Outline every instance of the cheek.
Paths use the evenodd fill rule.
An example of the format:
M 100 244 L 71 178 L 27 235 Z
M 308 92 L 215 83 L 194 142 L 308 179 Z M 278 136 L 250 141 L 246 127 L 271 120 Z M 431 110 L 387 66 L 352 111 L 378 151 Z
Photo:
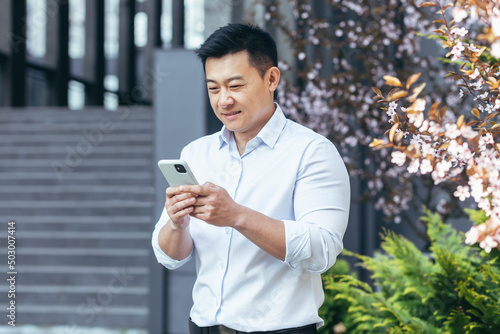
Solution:
M 209 95 L 209 100 L 210 104 L 214 109 L 217 105 L 217 100 L 216 96 L 212 95 Z

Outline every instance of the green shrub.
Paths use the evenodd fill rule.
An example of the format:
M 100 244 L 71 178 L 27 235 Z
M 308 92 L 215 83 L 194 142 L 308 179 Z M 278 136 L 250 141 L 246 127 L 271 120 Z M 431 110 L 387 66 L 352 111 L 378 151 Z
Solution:
M 344 252 L 345 255 L 353 256 L 362 261 L 362 265 L 372 273 L 372 277 L 376 283 L 374 287 L 346 273 L 342 263 L 330 273 L 324 275 L 326 296 L 325 303 L 320 312 L 325 321 L 322 333 L 439 333 L 476 333 L 481 334 L 500 333 L 500 257 L 496 249 L 489 254 L 482 252 L 480 247 L 463 245 L 464 235 L 443 222 L 438 214 L 431 214 L 427 209 L 422 220 L 427 223 L 428 233 L 431 243 L 429 254 L 425 254 L 405 238 L 390 231 L 384 231 L 382 245 L 384 252 L 371 257 Z M 471 220 L 477 224 L 483 217 L 475 211 L 468 211 Z M 334 325 L 343 323 L 345 331 L 334 330 Z M 335 270 L 343 270 L 344 274 L 336 274 Z

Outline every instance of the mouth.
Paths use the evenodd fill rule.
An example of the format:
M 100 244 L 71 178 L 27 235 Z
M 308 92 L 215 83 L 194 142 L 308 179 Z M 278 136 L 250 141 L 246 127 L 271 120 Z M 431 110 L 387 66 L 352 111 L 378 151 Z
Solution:
M 241 111 L 231 111 L 233 112 L 221 113 L 223 116 L 233 116 L 237 114 L 241 113 Z

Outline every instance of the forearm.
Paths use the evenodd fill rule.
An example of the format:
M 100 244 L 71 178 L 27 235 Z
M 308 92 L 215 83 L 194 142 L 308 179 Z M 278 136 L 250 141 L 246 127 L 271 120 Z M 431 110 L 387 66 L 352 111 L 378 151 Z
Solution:
M 173 227 L 173 222 L 169 219 L 167 223 L 162 227 L 158 235 L 158 243 L 163 252 L 170 257 L 175 260 L 182 260 L 188 257 L 192 251 L 193 247 L 193 244 L 191 236 L 187 227 L 185 228 L 179 228 Z
M 285 229 L 284 224 L 282 221 L 274 219 L 246 207 L 241 206 L 239 216 L 233 227 L 234 228 L 257 246 L 269 254 L 282 261 L 284 261 L 286 256 L 286 250 Z

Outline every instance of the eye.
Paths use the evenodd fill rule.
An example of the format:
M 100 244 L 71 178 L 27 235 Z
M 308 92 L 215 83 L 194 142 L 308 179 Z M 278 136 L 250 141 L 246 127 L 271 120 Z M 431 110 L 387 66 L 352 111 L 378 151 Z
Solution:
M 218 92 L 219 88 L 217 87 L 208 87 L 208 91 L 211 93 L 215 93 Z
M 231 85 L 230 88 L 233 89 L 237 89 L 243 86 L 241 85 Z

